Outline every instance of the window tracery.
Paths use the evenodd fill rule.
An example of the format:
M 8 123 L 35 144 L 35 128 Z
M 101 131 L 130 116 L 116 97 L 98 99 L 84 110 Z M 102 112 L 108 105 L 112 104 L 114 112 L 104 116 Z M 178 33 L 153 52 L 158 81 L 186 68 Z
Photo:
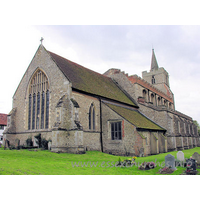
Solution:
M 44 72 L 43 72 L 40 70 L 38 70 L 33 76 L 31 79 L 29 87 L 29 92 L 28 119 L 28 127 L 29 131 L 31 128 L 32 130 L 37 129 L 44 129 L 44 128 L 48 129 L 49 123 L 49 84 L 48 79 Z

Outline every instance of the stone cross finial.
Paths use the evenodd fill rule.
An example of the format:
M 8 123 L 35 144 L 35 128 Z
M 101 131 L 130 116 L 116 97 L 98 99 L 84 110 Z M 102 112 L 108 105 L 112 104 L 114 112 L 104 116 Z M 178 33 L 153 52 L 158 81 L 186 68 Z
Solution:
M 41 43 L 41 45 L 44 39 L 42 36 L 40 41 Z

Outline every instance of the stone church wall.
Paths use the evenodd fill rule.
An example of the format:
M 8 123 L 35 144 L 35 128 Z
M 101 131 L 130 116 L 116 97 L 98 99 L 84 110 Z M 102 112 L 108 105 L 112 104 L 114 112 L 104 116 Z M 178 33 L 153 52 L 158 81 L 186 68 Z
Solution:
M 134 139 L 134 134 L 136 134 L 134 131 L 134 126 L 125 120 L 120 116 L 104 104 L 102 102 L 102 115 L 104 116 L 102 120 L 103 128 L 103 146 L 104 152 L 109 153 L 111 153 L 117 155 L 135 155 L 134 146 L 136 142 Z M 112 140 L 111 137 L 111 127 L 110 123 L 112 122 L 122 122 L 122 139 L 120 140 Z
M 85 150 L 101 150 L 100 141 L 100 104 L 98 99 L 94 97 L 83 94 L 76 92 L 73 91 L 72 97 L 76 100 L 80 107 L 78 116 L 81 124 L 83 128 L 83 143 Z M 93 104 L 95 109 L 95 130 L 90 130 L 89 127 L 89 111 L 91 104 Z
M 55 120 L 56 116 L 55 109 L 57 104 L 59 100 L 63 95 L 67 95 L 70 96 L 71 94 L 71 89 L 69 81 L 66 78 L 63 74 L 57 67 L 48 54 L 43 48 L 41 45 L 39 50 L 36 54 L 28 68 L 21 81 L 14 95 L 13 100 L 13 108 L 17 108 L 15 120 L 17 125 L 16 128 L 16 132 L 19 133 L 29 132 L 28 129 L 28 88 L 29 82 L 32 76 L 37 69 L 40 69 L 44 71 L 48 78 L 50 91 L 49 118 L 49 129 L 51 129 L 54 125 Z

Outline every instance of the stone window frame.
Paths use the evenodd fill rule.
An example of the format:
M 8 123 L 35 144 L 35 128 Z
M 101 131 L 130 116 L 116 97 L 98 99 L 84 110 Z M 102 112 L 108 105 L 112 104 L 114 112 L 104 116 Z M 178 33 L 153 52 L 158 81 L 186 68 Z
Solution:
M 155 79 L 155 75 L 152 75 L 152 80 L 151 78 L 152 84 L 154 84 L 156 83 Z
M 143 99 L 144 97 L 145 102 L 147 102 L 147 93 L 146 89 L 143 89 L 142 93 Z
M 108 139 L 112 140 L 113 141 L 122 141 L 123 137 L 124 137 L 123 134 L 124 130 L 122 129 L 124 129 L 123 124 L 123 120 L 121 119 L 111 119 L 113 120 L 108 120 Z M 118 124 L 116 123 L 120 124 L 121 128 L 121 133 L 117 133 L 117 137 L 112 137 L 112 124 L 116 124 L 114 123 Z M 113 131 L 115 131 L 114 129 Z
M 49 118 L 50 92 L 50 88 L 49 79 L 46 74 L 42 69 L 38 68 L 33 74 L 30 79 L 28 87 L 28 98 L 27 119 L 27 128 L 28 130 L 32 130 L 49 129 Z
M 96 130 L 96 113 L 95 109 L 96 111 L 94 103 L 91 103 L 89 110 L 89 117 L 88 115 L 89 125 L 88 123 L 89 130 Z

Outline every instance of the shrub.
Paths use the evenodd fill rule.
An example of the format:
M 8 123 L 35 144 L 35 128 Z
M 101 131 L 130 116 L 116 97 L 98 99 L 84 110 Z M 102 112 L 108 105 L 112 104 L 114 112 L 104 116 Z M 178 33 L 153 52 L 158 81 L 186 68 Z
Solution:
M 44 149 L 48 149 L 48 140 L 47 140 L 44 138 L 42 138 L 41 141 L 41 147 Z
M 26 145 L 29 146 L 33 146 L 32 138 L 30 136 L 26 141 Z

